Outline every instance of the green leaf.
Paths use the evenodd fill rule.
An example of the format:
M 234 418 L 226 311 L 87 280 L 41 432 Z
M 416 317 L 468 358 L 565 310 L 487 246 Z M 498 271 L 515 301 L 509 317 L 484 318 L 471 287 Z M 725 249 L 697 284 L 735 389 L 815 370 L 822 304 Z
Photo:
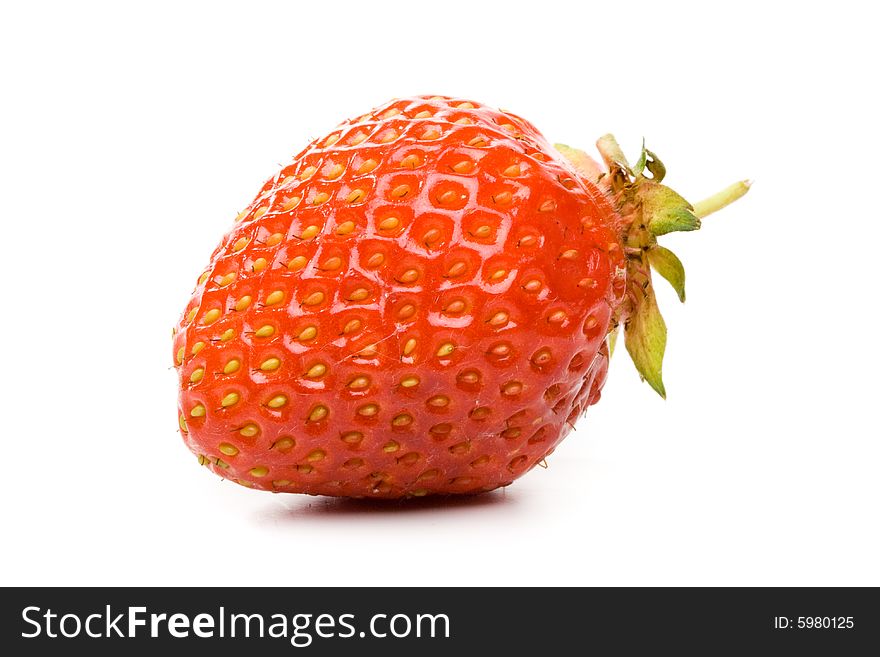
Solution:
M 676 292 L 681 302 L 685 302 L 685 273 L 683 265 L 680 260 L 673 252 L 668 249 L 658 245 L 655 245 L 647 250 L 648 261 L 655 271 L 668 281 Z
M 693 214 L 691 205 L 682 197 L 670 188 L 655 182 L 645 180 L 639 185 L 638 196 L 642 203 L 642 212 L 643 220 L 652 234 L 658 236 L 677 231 L 692 231 L 700 228 L 700 220 Z
M 662 379 L 662 363 L 666 345 L 667 332 L 665 323 L 660 313 L 652 287 L 649 285 L 645 290 L 645 295 L 641 302 L 636 305 L 634 312 L 625 325 L 624 333 L 625 345 L 642 379 L 647 381 L 652 388 L 665 399 L 666 394 Z
M 615 328 L 611 330 L 608 336 L 609 354 L 608 352 L 609 359 L 613 356 L 619 332 L 619 326 L 615 326 Z
M 643 137 L 641 150 L 639 158 L 635 164 L 632 168 L 633 173 L 637 176 L 641 176 L 645 168 L 647 162 L 648 152 L 645 147 L 645 142 Z
M 592 182 L 596 182 L 604 172 L 597 162 L 584 151 L 579 149 L 573 148 L 564 144 L 554 144 L 554 146 L 576 170 L 580 174 Z

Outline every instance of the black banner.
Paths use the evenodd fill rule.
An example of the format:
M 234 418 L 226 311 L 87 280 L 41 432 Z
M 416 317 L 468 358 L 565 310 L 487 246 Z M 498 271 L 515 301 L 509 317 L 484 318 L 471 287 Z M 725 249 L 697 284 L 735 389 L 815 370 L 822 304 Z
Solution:
M 129 649 L 161 650 L 165 654 L 240 655 L 251 649 L 262 655 L 308 654 L 313 655 L 472 655 L 482 651 L 517 655 L 550 650 L 550 654 L 584 654 L 597 648 L 627 654 L 636 650 L 674 650 L 676 654 L 714 654 L 721 650 L 777 651 L 781 654 L 860 654 L 880 648 L 880 605 L 876 589 L 697 589 L 395 588 L 382 589 L 306 588 L 126 589 L 122 588 L 14 589 L 2 589 L 2 644 L 5 654 L 55 655 L 81 650 L 90 655 L 118 655 Z

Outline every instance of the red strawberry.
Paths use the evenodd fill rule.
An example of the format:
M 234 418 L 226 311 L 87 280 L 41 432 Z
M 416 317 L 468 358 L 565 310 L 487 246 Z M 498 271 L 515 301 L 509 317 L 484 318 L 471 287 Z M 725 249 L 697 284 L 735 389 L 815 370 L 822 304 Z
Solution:
M 264 490 L 346 496 L 395 497 L 433 493 L 472 493 L 504 486 L 544 460 L 587 407 L 598 400 L 608 367 L 610 331 L 623 323 L 628 347 L 642 375 L 662 394 L 660 366 L 666 334 L 650 286 L 650 263 L 682 291 L 683 273 L 676 257 L 656 244 L 655 235 L 699 226 L 686 201 L 659 183 L 663 167 L 648 150 L 631 169 L 610 137 L 599 141 L 608 172 L 573 149 L 551 147 L 531 124 L 512 114 L 462 100 L 422 97 L 395 101 L 348 122 L 310 145 L 266 184 L 217 247 L 175 331 L 174 352 L 180 375 L 179 414 L 183 438 L 201 462 L 223 477 Z M 742 184 L 702 209 L 712 210 L 746 190 Z

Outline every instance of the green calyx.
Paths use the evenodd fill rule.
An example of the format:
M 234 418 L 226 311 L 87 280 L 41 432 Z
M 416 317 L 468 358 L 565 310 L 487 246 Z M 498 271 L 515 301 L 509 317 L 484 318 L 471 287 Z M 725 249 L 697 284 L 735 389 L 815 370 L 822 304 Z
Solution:
M 627 293 L 622 304 L 615 312 L 609 338 L 612 350 L 619 328 L 623 327 L 625 346 L 642 379 L 665 399 L 666 393 L 662 378 L 662 367 L 667 337 L 666 325 L 658 307 L 652 281 L 652 270 L 666 280 L 673 288 L 681 301 L 685 301 L 685 272 L 682 263 L 673 252 L 657 243 L 657 237 L 673 232 L 692 231 L 700 228 L 702 218 L 726 206 L 744 195 L 751 185 L 748 181 L 737 182 L 702 202 L 692 205 L 676 192 L 661 183 L 667 172 L 659 158 L 643 146 L 636 165 L 630 166 L 614 137 L 610 134 L 599 138 L 597 146 L 607 169 L 603 168 L 582 151 L 563 145 L 555 146 L 582 176 L 607 190 L 616 203 L 618 211 L 625 220 L 622 239 L 627 259 Z

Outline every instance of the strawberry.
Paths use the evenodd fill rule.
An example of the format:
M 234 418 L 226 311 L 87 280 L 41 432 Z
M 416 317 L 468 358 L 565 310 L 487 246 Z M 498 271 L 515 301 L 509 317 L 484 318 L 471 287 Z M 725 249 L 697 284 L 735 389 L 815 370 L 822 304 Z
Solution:
M 624 326 L 626 346 L 643 378 L 664 395 L 660 371 L 666 333 L 651 287 L 652 266 L 683 294 L 683 269 L 675 256 L 655 243 L 658 234 L 698 228 L 698 217 L 745 193 L 741 182 L 696 210 L 661 182 L 663 166 L 649 150 L 630 168 L 611 136 L 599 141 L 604 167 L 570 147 L 553 148 L 528 121 L 474 102 L 442 97 L 420 97 L 394 101 L 344 124 L 311 144 L 265 184 L 215 250 L 174 332 L 174 359 L 180 375 L 179 424 L 185 442 L 202 463 L 221 476 L 262 490 L 343 496 L 392 497 L 481 492 L 506 485 L 544 460 L 589 406 L 599 400 L 617 327 Z

